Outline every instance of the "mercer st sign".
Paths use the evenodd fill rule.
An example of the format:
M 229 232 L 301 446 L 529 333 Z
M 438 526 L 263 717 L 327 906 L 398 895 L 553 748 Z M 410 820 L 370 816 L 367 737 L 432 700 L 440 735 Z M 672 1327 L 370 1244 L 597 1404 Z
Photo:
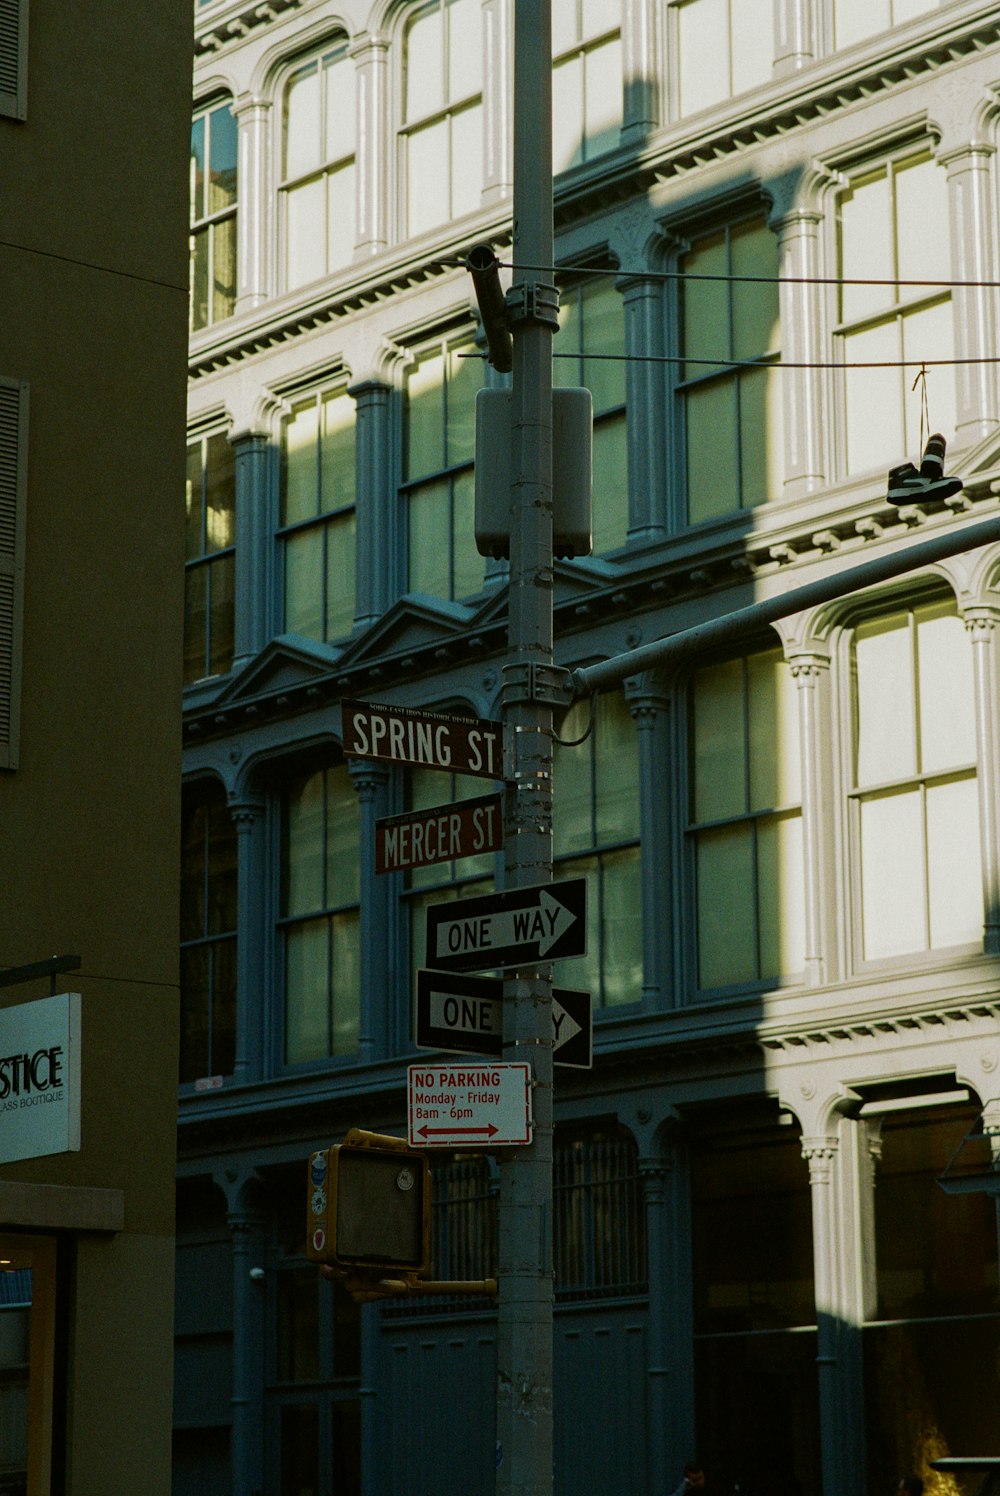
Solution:
M 495 794 L 457 802 L 453 804 L 376 820 L 376 873 L 382 873 L 425 866 L 502 849 L 503 843 L 502 796 Z
M 536 885 L 491 895 L 433 905 L 426 910 L 426 960 L 435 969 L 464 971 L 535 964 L 541 962 L 586 954 L 586 879 L 577 879 L 545 885 Z

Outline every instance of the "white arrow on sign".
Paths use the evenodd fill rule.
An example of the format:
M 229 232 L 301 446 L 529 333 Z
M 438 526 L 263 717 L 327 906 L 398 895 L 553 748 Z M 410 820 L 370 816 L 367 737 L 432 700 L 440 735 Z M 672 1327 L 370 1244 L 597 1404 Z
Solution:
M 436 931 L 435 957 L 443 958 L 468 948 L 470 923 L 475 925 L 475 948 L 486 953 L 504 947 L 538 941 L 538 958 L 543 959 L 550 949 L 576 921 L 577 916 L 543 888 L 539 892 L 537 907 L 495 912 L 481 916 L 471 923 L 467 917 L 440 921 Z

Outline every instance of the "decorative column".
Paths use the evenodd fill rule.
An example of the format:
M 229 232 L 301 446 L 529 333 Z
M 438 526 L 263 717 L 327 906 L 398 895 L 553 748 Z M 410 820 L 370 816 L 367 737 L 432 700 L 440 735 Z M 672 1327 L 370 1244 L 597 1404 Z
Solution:
M 817 1362 L 820 1411 L 822 1484 L 825 1492 L 845 1492 L 865 1489 L 863 1390 L 859 1376 L 861 1350 L 859 1309 L 845 1289 L 855 1275 L 859 1243 L 854 1239 L 859 1216 L 855 1210 L 846 1217 L 843 1207 L 845 1188 L 837 1135 L 802 1137 L 802 1153 L 809 1166 L 812 1208 L 815 1297 L 817 1321 Z M 851 1198 L 858 1200 L 858 1181 L 855 1175 L 846 1187 Z M 852 1148 L 849 1163 L 857 1161 L 856 1151 Z
M 236 1043 L 233 1079 L 235 1083 L 245 1083 L 263 1078 L 264 1064 L 262 1037 L 266 1029 L 266 983 L 261 980 L 265 969 L 264 951 L 265 911 L 261 906 L 266 886 L 267 856 L 263 800 L 244 796 L 241 800 L 230 801 L 229 809 L 237 832 L 236 1028 Z
M 994 234 L 995 210 L 991 185 L 993 146 L 974 142 L 939 151 L 937 158 L 947 169 L 952 275 L 957 284 L 952 291 L 954 314 L 956 359 L 995 359 L 997 340 L 995 290 L 986 286 L 960 283 L 995 281 Z M 986 436 L 999 424 L 997 371 L 995 361 L 976 364 L 958 364 L 955 370 L 956 412 L 956 442 L 971 445 Z
M 386 1056 L 391 1052 L 390 1019 L 392 997 L 388 954 L 393 942 L 389 938 L 391 911 L 390 889 L 394 879 L 389 875 L 378 875 L 375 870 L 376 818 L 388 814 L 389 770 L 370 760 L 348 759 L 348 767 L 360 802 L 359 850 L 360 911 L 359 918 L 359 1019 L 358 1058 L 361 1063 Z
M 646 1210 L 649 1298 L 647 1340 L 647 1457 L 651 1491 L 664 1492 L 673 1489 L 684 1461 L 695 1447 L 693 1336 L 690 1242 L 690 1172 L 686 1142 L 679 1130 L 675 1128 L 656 1154 L 639 1158 L 639 1169 Z
M 355 444 L 356 450 L 356 575 L 355 630 L 365 629 L 383 617 L 396 596 L 394 559 L 397 550 L 396 493 L 393 481 L 395 446 L 393 411 L 394 389 L 382 380 L 367 378 L 347 387 L 356 404 Z
M 667 513 L 666 446 L 664 439 L 664 414 L 669 403 L 664 362 L 626 362 L 628 521 L 627 543 L 632 546 L 658 541 L 668 536 Z M 627 276 L 614 282 L 623 296 L 625 354 L 663 355 L 663 284 L 640 276 Z M 633 243 L 632 252 L 637 257 L 642 251 Z
M 271 198 L 268 144 L 269 140 L 271 105 L 268 100 L 245 96 L 234 104 L 233 110 L 238 128 L 237 281 L 236 314 L 241 313 L 261 304 L 269 295 L 269 273 L 268 252 L 270 241 Z
M 271 439 L 269 434 L 247 430 L 230 437 L 235 453 L 235 566 L 234 669 L 240 669 L 256 658 L 271 636 L 271 603 L 268 562 L 270 547 L 270 505 Z
M 356 67 L 356 253 L 359 260 L 377 254 L 390 244 L 389 185 L 391 175 L 386 166 L 392 159 L 389 140 L 389 42 L 381 37 L 369 35 L 359 39 L 349 50 Z
M 659 126 L 665 115 L 660 89 L 661 70 L 657 42 L 659 32 L 656 8 L 649 0 L 622 0 L 622 44 L 625 87 L 621 144 L 640 148 Z
M 259 1181 L 254 1174 L 235 1190 L 231 1181 L 226 1193 L 236 1199 L 226 1219 L 232 1235 L 233 1287 L 233 1344 L 231 1465 L 233 1490 L 251 1496 L 261 1496 L 264 1491 L 264 1409 L 263 1405 L 266 1296 L 265 1281 L 251 1277 L 252 1270 L 263 1266 L 265 1216 L 257 1201 Z
M 793 647 L 786 651 L 786 658 L 798 690 L 802 807 L 805 981 L 810 985 L 823 985 L 834 979 L 839 966 L 836 935 L 836 903 L 834 894 L 833 829 L 828 811 L 831 801 L 832 766 L 831 762 L 830 657 L 813 650 L 806 651 Z
M 819 285 L 802 283 L 820 275 L 819 235 L 820 213 L 793 205 L 784 212 L 779 206 L 770 218 L 770 227 L 777 233 L 779 253 L 781 343 L 783 360 L 796 364 L 816 364 L 823 361 L 823 321 Z M 784 498 L 800 498 L 821 487 L 825 483 L 823 370 L 816 368 L 798 368 L 781 375 L 785 459 Z
M 977 778 L 984 916 L 984 954 L 1000 953 L 1000 768 L 1000 706 L 997 689 L 997 623 L 1000 618 L 1000 605 L 978 605 L 964 609 L 964 620 L 972 642 L 973 675 L 976 704 Z
M 785 77 L 815 61 L 816 49 L 811 0 L 776 0 L 775 13 L 775 46 L 773 70 L 773 77 Z
M 640 850 L 642 891 L 643 1003 L 650 1008 L 657 1009 L 672 1006 L 676 997 L 671 980 L 673 951 L 671 936 L 674 927 L 672 882 L 671 831 L 673 801 L 670 754 L 670 696 L 656 676 L 647 676 L 626 683 L 626 699 L 637 728 L 637 748 L 641 836 Z
M 483 105 L 484 180 L 483 205 L 506 201 L 513 196 L 513 0 L 482 0 L 483 54 Z

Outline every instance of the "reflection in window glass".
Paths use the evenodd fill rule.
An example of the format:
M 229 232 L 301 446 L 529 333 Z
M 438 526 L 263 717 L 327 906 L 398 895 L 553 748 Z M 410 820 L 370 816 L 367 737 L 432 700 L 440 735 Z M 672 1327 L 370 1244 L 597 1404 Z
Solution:
M 479 208 L 483 182 L 481 5 L 478 0 L 430 0 L 412 11 L 404 33 L 404 124 L 400 139 L 403 194 L 402 214 L 405 234 L 412 237 Z
M 189 181 L 190 257 L 190 332 L 198 331 L 233 314 L 236 295 L 237 125 L 230 104 L 226 103 L 196 113 L 192 126 Z
M 588 955 L 559 962 L 558 985 L 590 991 L 596 1008 L 639 1002 L 642 995 L 642 920 L 638 770 L 638 751 L 634 724 L 623 695 L 612 692 L 596 697 L 594 730 L 579 746 L 554 745 L 553 782 L 554 803 L 553 824 L 555 875 L 558 879 L 586 878 L 587 888 Z M 565 717 L 559 735 L 568 741 L 586 733 L 590 703 L 580 703 Z
M 779 314 L 776 240 L 764 224 L 754 221 L 728 227 L 695 241 L 682 266 L 687 274 L 681 285 L 682 341 L 686 359 L 679 388 L 685 424 L 688 522 L 694 524 L 779 498 L 783 481 L 781 396 L 778 369 Z M 752 367 L 732 368 L 727 364 L 741 360 L 753 361 Z
M 693 677 L 690 704 L 690 735 L 692 816 L 689 832 L 694 844 L 697 927 L 698 986 L 703 989 L 725 987 L 758 980 L 796 977 L 804 967 L 803 861 L 798 714 L 795 685 L 778 649 L 706 668 Z
M 284 558 L 284 629 L 331 643 L 348 635 L 353 625 L 355 598 L 355 405 L 345 390 L 317 394 L 295 405 L 282 430 L 280 539 Z
M 343 40 L 295 70 L 285 87 L 283 105 L 284 152 L 280 200 L 283 228 L 285 286 L 290 290 L 347 267 L 352 262 L 355 238 L 355 68 Z
M 670 7 L 678 27 L 679 113 L 683 115 L 694 113 L 770 80 L 774 51 L 773 0 L 681 0 Z
M 203 437 L 188 447 L 185 501 L 185 554 L 184 684 L 229 672 L 233 659 L 235 639 L 235 452 L 225 433 Z
M 628 509 L 626 435 L 626 365 L 624 359 L 624 323 L 622 299 L 610 277 L 596 276 L 560 292 L 560 333 L 554 345 L 553 379 L 557 385 L 589 387 L 593 400 L 593 552 L 598 555 L 626 544 Z
M 408 376 L 405 395 L 404 446 L 408 549 L 408 590 L 451 599 L 465 598 L 483 588 L 484 563 L 475 546 L 474 490 L 475 396 L 483 381 L 482 359 L 462 356 L 473 352 L 472 344 L 442 344 L 422 357 Z
M 840 274 L 846 280 L 882 280 L 882 285 L 845 284 L 841 287 L 839 340 L 844 364 L 892 363 L 890 368 L 846 368 L 843 375 L 846 437 L 846 466 L 849 474 L 900 462 L 907 453 L 918 458 L 921 395 L 912 392 L 912 373 L 899 365 L 904 361 L 917 366 L 925 359 L 946 360 L 954 356 L 950 292 L 944 287 L 900 284 L 911 280 L 947 282 L 951 275 L 946 172 L 926 153 L 905 157 L 857 177 L 838 200 Z M 935 427 L 949 438 L 955 426 L 955 379 L 951 369 L 935 369 L 930 389 Z M 914 236 L 911 224 L 927 222 L 927 231 Z
M 979 941 L 982 935 L 983 913 L 976 776 L 975 717 L 971 648 L 964 627 L 952 603 L 933 603 L 865 622 L 856 629 L 853 647 L 855 739 L 853 810 L 861 879 L 862 952 L 865 959 L 879 959 Z
M 359 813 L 356 793 L 345 765 L 311 773 L 292 782 L 284 801 L 281 927 L 285 957 L 285 1058 L 289 1064 L 351 1054 L 357 1050 L 359 1021 L 358 882 Z

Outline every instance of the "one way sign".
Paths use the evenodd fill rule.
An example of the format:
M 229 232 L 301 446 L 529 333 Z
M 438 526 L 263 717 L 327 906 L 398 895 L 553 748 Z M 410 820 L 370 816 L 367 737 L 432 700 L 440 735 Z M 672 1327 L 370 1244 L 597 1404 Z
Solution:
M 417 1047 L 501 1057 L 503 1050 L 503 982 L 497 978 L 423 970 L 417 972 L 415 1039 Z M 592 1013 L 590 993 L 555 987 L 552 994 L 553 1047 L 555 1064 L 575 1068 L 590 1068 L 592 1064 Z
M 426 947 L 428 965 L 437 969 L 466 971 L 496 967 L 509 968 L 586 954 L 586 879 L 577 879 L 545 885 L 536 885 L 492 895 L 430 906 L 427 910 Z

